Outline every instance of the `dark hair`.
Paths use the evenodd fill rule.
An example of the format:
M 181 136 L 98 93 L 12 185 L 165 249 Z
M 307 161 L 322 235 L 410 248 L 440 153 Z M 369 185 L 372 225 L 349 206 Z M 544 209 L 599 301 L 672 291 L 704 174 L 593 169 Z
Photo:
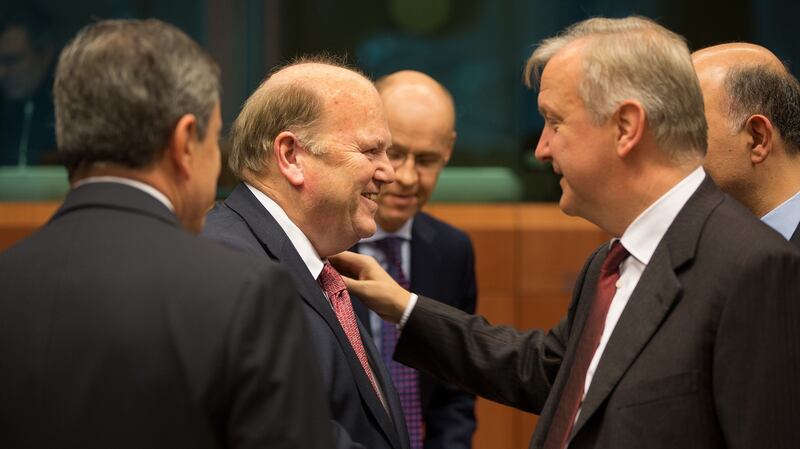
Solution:
M 61 53 L 56 72 L 54 90 L 58 149 L 70 173 L 78 167 L 103 162 L 118 164 L 130 168 L 140 168 L 151 164 L 164 149 L 178 120 L 186 114 L 195 114 L 197 121 L 198 138 L 203 138 L 209 120 L 220 94 L 219 67 L 201 47 L 176 27 L 154 19 L 144 20 L 106 20 L 89 25 L 82 29 Z
M 728 73 L 725 80 L 725 87 L 728 99 L 728 116 L 734 130 L 740 130 L 745 124 L 748 118 L 755 114 L 761 114 L 768 118 L 787 144 L 787 151 L 792 154 L 800 154 L 800 82 L 787 71 L 779 71 L 765 65 L 751 65 L 732 68 Z

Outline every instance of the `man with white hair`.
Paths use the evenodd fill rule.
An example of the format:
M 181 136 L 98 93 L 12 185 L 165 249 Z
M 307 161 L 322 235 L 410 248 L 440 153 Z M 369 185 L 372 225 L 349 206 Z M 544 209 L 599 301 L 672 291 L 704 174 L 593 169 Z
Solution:
M 539 80 L 538 105 L 546 124 L 535 152 L 538 159 L 552 162 L 564 190 L 559 205 L 566 214 L 584 217 L 615 237 L 594 252 L 579 275 L 566 317 L 552 329 L 520 331 L 506 326 L 490 326 L 486 321 L 398 287 L 371 259 L 348 252 L 333 262 L 360 280 L 347 280 L 348 287 L 384 318 L 401 324 L 395 359 L 502 403 L 541 414 L 530 448 L 795 448 L 800 442 L 795 408 L 800 399 L 800 385 L 795 378 L 800 369 L 800 282 L 800 253 L 714 185 L 701 166 L 706 146 L 706 127 L 701 90 L 684 39 L 647 19 L 633 17 L 622 19 L 594 18 L 574 25 L 558 36 L 544 41 L 532 54 L 525 72 Z

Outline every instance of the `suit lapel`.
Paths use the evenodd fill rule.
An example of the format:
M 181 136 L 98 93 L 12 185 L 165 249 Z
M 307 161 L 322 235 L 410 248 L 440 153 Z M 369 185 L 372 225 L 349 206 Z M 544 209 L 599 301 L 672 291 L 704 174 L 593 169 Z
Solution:
M 800 223 L 798 223 L 798 225 L 795 230 L 790 240 L 793 244 L 800 248 Z
M 239 184 L 225 201 L 226 205 L 243 219 L 270 257 L 277 260 L 288 269 L 300 294 L 308 305 L 320 315 L 336 338 L 342 350 L 347 356 L 348 364 L 363 401 L 393 446 L 400 448 L 397 429 L 378 398 L 338 320 L 330 304 L 300 256 L 278 223 L 248 189 L 245 185 Z M 364 345 L 372 362 L 373 370 L 378 377 L 378 382 L 384 385 L 384 370 L 374 368 L 378 365 L 369 342 L 364 341 Z M 391 403 L 389 390 L 385 389 L 387 403 Z M 358 326 L 363 336 L 365 331 L 362 326 Z M 394 408 L 394 404 L 390 404 L 390 410 Z
M 577 433 L 606 399 L 658 329 L 680 296 L 682 289 L 677 273 L 681 267 L 694 258 L 702 227 L 713 209 L 722 202 L 723 196 L 708 176 L 675 219 L 660 243 L 643 273 L 610 337 L 582 405 L 579 418 L 574 427 L 573 434 Z

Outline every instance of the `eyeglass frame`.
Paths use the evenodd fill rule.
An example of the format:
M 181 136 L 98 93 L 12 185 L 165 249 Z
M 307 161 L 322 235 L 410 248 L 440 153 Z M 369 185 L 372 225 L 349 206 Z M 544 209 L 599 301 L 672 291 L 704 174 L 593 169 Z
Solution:
M 434 173 L 442 169 L 448 162 L 444 156 L 434 151 L 426 151 L 418 154 L 392 146 L 387 149 L 386 153 L 390 163 L 395 170 L 405 165 L 410 156 L 414 163 L 414 168 L 418 171 L 424 173 Z M 423 158 L 430 158 L 433 160 L 427 161 Z

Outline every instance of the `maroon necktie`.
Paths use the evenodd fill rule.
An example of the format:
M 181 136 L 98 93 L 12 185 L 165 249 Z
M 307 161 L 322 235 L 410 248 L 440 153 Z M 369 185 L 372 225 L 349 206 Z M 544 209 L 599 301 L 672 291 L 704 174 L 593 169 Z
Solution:
M 317 280 L 322 289 L 327 295 L 337 317 L 349 341 L 373 388 L 384 407 L 388 411 L 386 403 L 369 364 L 355 317 L 350 296 L 340 275 L 329 263 L 325 263 L 322 271 Z
M 570 368 L 567 380 L 547 435 L 544 449 L 563 449 L 568 442 L 575 420 L 578 411 L 582 402 L 587 371 L 597 349 L 604 329 L 606 317 L 612 300 L 616 292 L 616 284 L 620 276 L 619 269 L 620 264 L 629 254 L 618 239 L 612 245 L 600 269 L 600 275 L 596 291 L 596 295 L 592 304 L 577 346 L 573 362 Z
M 409 435 L 410 449 L 422 449 L 424 433 L 419 384 L 419 373 L 413 369 L 397 362 L 392 359 L 398 336 L 395 324 L 382 320 L 381 335 L 381 351 L 383 360 L 389 369 L 400 399 Z M 402 260 L 401 251 L 402 239 L 398 237 L 387 237 L 374 242 L 376 247 L 384 253 L 387 265 L 387 271 L 399 285 L 406 289 L 411 287 L 402 269 Z

